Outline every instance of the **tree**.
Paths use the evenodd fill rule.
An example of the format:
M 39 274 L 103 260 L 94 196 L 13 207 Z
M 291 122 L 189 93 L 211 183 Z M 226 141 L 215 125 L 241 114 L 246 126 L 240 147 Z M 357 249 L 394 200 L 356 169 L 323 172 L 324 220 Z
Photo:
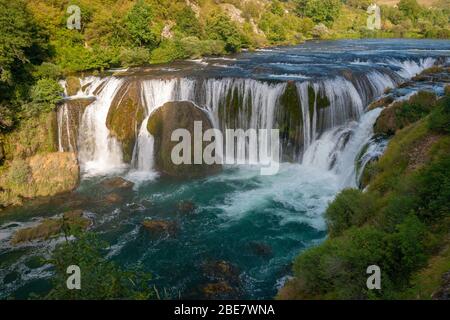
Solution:
M 398 5 L 399 10 L 403 12 L 405 16 L 413 20 L 416 20 L 420 14 L 422 10 L 422 7 L 418 4 L 416 0 L 400 0 L 399 4 Z
M 0 100 L 9 99 L 15 85 L 29 82 L 31 78 L 29 74 L 28 66 L 33 63 L 40 64 L 47 55 L 47 39 L 42 35 L 33 18 L 26 7 L 26 3 L 22 0 L 8 1 L 10 0 L 0 0 Z
M 142 0 L 139 0 L 133 7 L 127 15 L 125 19 L 125 24 L 127 28 L 129 34 L 132 39 L 137 46 L 145 46 L 151 50 L 157 47 L 158 43 L 159 36 L 155 33 L 152 27 L 154 16 L 152 8 Z
M 206 31 L 208 39 L 217 40 L 223 40 L 226 44 L 225 49 L 229 52 L 236 52 L 240 50 L 242 46 L 242 38 L 240 33 L 236 26 L 227 15 L 219 11 L 215 11 L 207 20 L 206 25 Z
M 308 17 L 312 19 L 316 23 L 323 23 L 331 25 L 338 16 L 340 12 L 341 4 L 342 4 L 340 0 L 297 0 L 297 8 L 296 10 L 299 15 L 303 17 Z

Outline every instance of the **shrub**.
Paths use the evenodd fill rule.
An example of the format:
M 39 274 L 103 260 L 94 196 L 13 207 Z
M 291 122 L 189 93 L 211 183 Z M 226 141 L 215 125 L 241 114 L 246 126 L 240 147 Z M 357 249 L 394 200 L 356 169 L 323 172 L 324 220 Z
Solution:
M 149 48 L 149 49 L 153 49 L 157 47 L 159 40 L 159 35 L 152 28 L 152 26 L 154 15 L 152 7 L 147 4 L 143 0 L 139 0 L 133 7 L 129 12 L 125 18 L 125 24 L 128 32 L 131 38 L 137 46 L 145 46 Z
M 149 63 L 151 59 L 151 55 L 148 49 L 140 47 L 135 47 L 137 48 L 123 48 L 120 52 L 120 56 L 119 58 L 122 66 L 127 67 L 137 66 L 147 64 Z
M 34 77 L 39 78 L 37 79 L 47 78 L 57 80 L 62 74 L 61 69 L 59 66 L 52 63 L 45 62 L 40 65 L 36 67 L 34 73 L 33 72 Z
M 165 40 L 167 41 L 163 41 L 159 47 L 152 51 L 151 56 L 151 63 L 165 63 L 169 62 L 186 57 L 186 54 L 184 50 L 180 45 L 179 42 L 174 41 L 170 40 Z
M 299 15 L 303 17 L 307 17 L 311 18 L 314 22 L 319 23 L 324 23 L 330 26 L 333 22 L 339 15 L 342 4 L 340 0 L 297 0 L 298 4 L 296 9 Z
M 242 36 L 236 25 L 226 14 L 219 11 L 215 11 L 206 19 L 206 33 L 208 38 L 214 40 L 220 40 L 225 42 L 225 48 L 227 52 L 236 52 L 240 50 L 242 46 L 243 42 Z
M 370 195 L 363 192 L 357 189 L 346 189 L 341 192 L 329 206 L 326 212 L 326 217 L 329 229 L 330 236 L 334 237 L 340 234 L 344 231 L 352 226 L 360 226 L 368 220 L 374 213 L 374 202 Z
M 26 161 L 21 159 L 17 159 L 13 161 L 12 160 L 8 173 L 7 182 L 7 186 L 13 186 L 11 187 L 24 185 L 29 183 L 29 179 L 31 178 L 31 169 Z
M 450 96 L 448 95 L 439 101 L 438 105 L 431 113 L 429 119 L 429 128 L 433 131 L 446 134 L 450 134 Z
M 127 270 L 120 267 L 113 262 L 104 257 L 104 252 L 107 248 L 107 244 L 99 240 L 93 233 L 86 233 L 80 236 L 76 241 L 68 241 L 58 246 L 54 251 L 51 258 L 48 262 L 54 265 L 56 274 L 54 278 L 52 289 L 44 299 L 70 299 L 74 300 L 93 299 L 97 300 L 110 299 L 149 299 L 154 297 L 154 293 L 149 284 L 151 275 L 142 271 L 139 267 L 131 268 Z M 82 271 L 82 290 L 67 290 L 66 284 L 67 276 L 66 270 L 69 265 L 78 265 Z
M 31 97 L 33 104 L 41 106 L 41 111 L 50 111 L 54 109 L 56 105 L 62 98 L 63 93 L 63 89 L 57 81 L 52 79 L 45 78 L 37 81 L 37 83 L 32 87 L 31 92 Z

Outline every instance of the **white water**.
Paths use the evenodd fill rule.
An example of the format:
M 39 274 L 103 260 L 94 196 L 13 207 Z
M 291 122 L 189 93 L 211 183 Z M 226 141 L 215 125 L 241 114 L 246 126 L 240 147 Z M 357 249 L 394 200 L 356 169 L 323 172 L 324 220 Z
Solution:
M 107 79 L 105 86 L 98 95 L 95 101 L 86 108 L 82 118 L 78 143 L 79 149 L 79 159 L 82 171 L 87 175 L 100 175 L 123 170 L 127 166 L 123 163 L 122 156 L 122 150 L 120 144 L 115 138 L 111 136 L 106 125 L 106 121 L 109 109 L 116 94 L 123 82 L 123 80 L 112 77 Z
M 376 111 L 364 115 L 364 110 L 367 104 L 384 93 L 387 88 L 396 86 L 401 78 L 408 79 L 434 64 L 435 59 L 429 58 L 418 62 L 389 60 L 388 63 L 398 68 L 397 75 L 384 73 L 375 70 L 352 82 L 342 77 L 338 77 L 317 81 L 296 82 L 300 100 L 299 108 L 303 119 L 303 145 L 298 156 L 300 163 L 327 171 L 331 170 L 342 177 L 346 184 L 354 184 L 354 157 L 371 135 L 370 129 L 376 118 Z M 157 108 L 170 101 L 188 100 L 203 108 L 211 120 L 214 127 L 222 130 L 231 129 L 268 129 L 276 127 L 278 108 L 280 99 L 286 88 L 286 83 L 269 83 L 252 79 L 231 78 L 198 80 L 183 78 L 164 80 L 160 79 L 144 80 L 140 83 L 141 87 L 142 102 L 145 107 L 145 118 L 136 134 L 137 138 L 130 167 L 129 176 L 132 180 L 145 180 L 154 178 L 156 174 L 153 168 L 154 140 L 147 128 L 149 117 Z M 87 77 L 80 80 L 81 88 L 77 94 L 67 99 L 95 97 L 95 101 L 86 108 L 81 120 L 78 141 L 79 159 L 83 173 L 87 175 L 107 174 L 125 169 L 129 166 L 123 163 L 121 145 L 109 132 L 106 126 L 106 119 L 112 102 L 117 92 L 123 84 L 123 80 L 113 77 L 105 78 Z M 260 162 L 261 148 L 269 148 L 258 136 L 257 146 L 250 149 L 248 141 L 233 150 L 225 150 L 226 163 L 249 163 L 256 164 Z M 77 148 L 71 144 L 75 139 L 70 136 L 68 105 L 63 105 L 58 111 L 59 151 L 75 151 Z M 329 107 L 319 108 L 316 101 L 320 97 L 326 97 L 330 103 Z M 310 86 L 314 93 L 313 108 L 310 108 L 309 91 Z M 68 140 L 67 150 L 62 140 L 65 134 Z M 239 108 L 232 103 L 237 96 Z

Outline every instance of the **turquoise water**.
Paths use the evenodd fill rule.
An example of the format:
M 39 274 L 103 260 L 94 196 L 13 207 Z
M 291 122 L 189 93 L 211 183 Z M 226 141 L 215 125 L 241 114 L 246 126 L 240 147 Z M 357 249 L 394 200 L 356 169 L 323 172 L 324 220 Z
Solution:
M 14 212 L 14 220 L 8 214 L 1 219 L 3 234 L 34 217 L 55 215 L 69 209 L 82 207 L 94 223 L 93 229 L 112 245 L 107 256 L 123 265 L 142 263 L 145 269 L 153 274 L 155 284 L 160 292 L 164 290 L 172 297 L 203 298 L 202 286 L 215 281 L 206 266 L 222 260 L 232 265 L 237 275 L 231 280 L 234 291 L 224 297 L 237 298 L 272 298 L 290 271 L 292 260 L 299 252 L 323 240 L 326 235 L 326 228 L 322 215 L 327 203 L 331 200 L 337 189 L 337 177 L 295 164 L 284 164 L 277 176 L 261 176 L 258 168 L 252 167 L 228 168 L 219 175 L 196 181 L 184 182 L 160 179 L 137 186 L 132 190 L 120 192 L 122 202 L 111 204 L 101 200 L 108 191 L 99 184 L 100 178 L 83 181 L 77 195 L 67 199 L 56 200 L 51 203 L 36 205 Z M 26 297 L 32 292 L 44 292 L 49 286 L 46 280 L 51 274 L 51 266 L 26 267 L 31 256 L 44 256 L 57 240 L 25 246 L 21 249 L 1 248 L 2 266 L 1 276 L 5 277 L 13 271 L 19 271 L 17 279 L 7 285 L 1 290 L 3 297 L 10 295 L 20 298 Z M 155 237 L 140 225 L 144 219 L 161 219 L 173 221 L 177 224 L 177 233 L 170 235 L 165 233 Z M 180 212 L 178 205 L 180 201 L 192 201 L 197 208 L 191 213 Z

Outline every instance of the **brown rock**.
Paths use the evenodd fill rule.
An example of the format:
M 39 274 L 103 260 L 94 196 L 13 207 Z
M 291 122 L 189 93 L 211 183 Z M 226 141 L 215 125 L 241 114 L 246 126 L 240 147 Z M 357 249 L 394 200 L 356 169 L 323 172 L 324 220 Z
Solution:
M 191 201 L 180 201 L 177 206 L 179 211 L 184 214 L 194 213 L 192 212 L 194 212 L 196 208 L 195 204 Z
M 165 233 L 172 235 L 176 233 L 177 229 L 177 225 L 176 223 L 172 221 L 162 220 L 146 220 L 142 222 L 143 227 L 147 230 L 154 234 L 158 234 Z
M 221 165 L 217 164 L 208 165 L 206 164 L 194 164 L 194 121 L 202 121 L 202 134 L 207 130 L 213 128 L 210 120 L 204 111 L 197 107 L 193 103 L 186 101 L 166 103 L 152 114 L 148 122 L 148 130 L 153 136 L 155 140 L 154 149 L 155 167 L 161 172 L 169 176 L 180 178 L 192 178 L 201 177 L 216 173 L 221 170 Z M 172 149 L 180 142 L 171 141 L 171 135 L 177 129 L 185 129 L 189 131 L 191 136 L 191 164 L 174 164 L 171 158 Z M 203 149 L 210 143 L 203 142 Z
M 202 293 L 206 299 L 229 299 L 236 296 L 236 289 L 233 288 L 230 284 L 225 281 L 219 281 L 221 282 L 205 284 L 202 288 Z
M 111 194 L 107 194 L 104 198 L 105 201 L 109 203 L 114 204 L 122 202 L 123 198 L 119 194 L 115 193 L 109 193 Z
M 124 179 L 120 177 L 112 177 L 114 178 L 109 178 L 102 181 L 101 184 L 103 187 L 111 189 L 129 189 L 133 188 L 134 184 L 134 183 L 131 182 Z
M 144 108 L 141 97 L 141 90 L 139 82 L 136 81 L 132 82 L 128 82 L 121 87 L 113 100 L 107 116 L 106 124 L 112 135 L 122 144 L 123 156 L 125 162 L 131 162 L 133 150 L 138 130 L 144 118 Z

